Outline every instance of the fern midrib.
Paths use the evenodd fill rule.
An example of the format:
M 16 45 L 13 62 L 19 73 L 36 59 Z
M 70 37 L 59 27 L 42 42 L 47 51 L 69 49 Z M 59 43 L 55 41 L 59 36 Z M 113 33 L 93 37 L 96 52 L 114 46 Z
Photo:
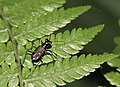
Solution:
M 33 81 L 40 80 L 48 78 L 48 79 L 52 76 L 53 76 L 53 73 L 55 77 L 56 76 L 58 76 L 62 79 L 60 76 L 61 75 L 67 74 L 68 72 L 75 71 L 79 69 L 81 69 L 85 71 L 86 72 L 91 73 L 87 71 L 86 71 L 80 67 L 82 66 L 83 67 L 87 65 L 87 66 L 92 64 L 88 62 L 87 64 L 83 64 L 78 66 L 77 68 L 75 67 L 71 69 L 71 67 L 69 67 L 69 69 L 64 70 L 58 72 L 60 73 L 56 72 L 55 74 L 55 72 L 51 73 L 52 72 L 48 72 L 44 75 L 39 76 L 41 77 L 26 79 L 28 80 L 24 80 L 25 82 L 29 82 Z M 92 63 L 95 65 L 98 65 L 94 63 Z M 83 76 L 85 75 L 80 74 Z M 88 65 L 88 63 L 89 63 L 89 64 Z M 99 63 L 98 62 L 98 64 L 99 64 Z M 99 65 L 98 66 L 99 68 Z M 76 73 L 77 73 L 77 72 L 76 71 Z M 79 74 L 79 73 L 78 72 L 78 74 Z
M 59 20 L 63 19 L 63 17 L 58 17 L 57 19 L 53 21 L 53 20 L 48 22 L 47 24 L 45 22 L 44 26 L 43 23 L 40 27 L 39 25 L 35 30 L 34 28 L 34 31 L 38 29 L 44 29 L 46 25 L 52 25 L 54 24 L 52 23 L 58 23 Z M 32 28 L 30 31 L 29 28 L 25 29 L 27 30 L 22 31 L 19 35 L 15 36 L 15 38 L 23 35 L 27 35 L 28 32 L 26 31 L 33 32 Z M 76 16 L 76 15 L 68 18 L 72 18 L 68 21 L 70 22 L 70 20 L 74 19 Z M 49 29 L 45 28 L 50 31 L 52 31 L 48 33 L 50 33 L 54 32 L 53 31 Z M 46 14 L 45 16 L 47 16 Z M 65 16 L 66 16 L 66 15 L 65 14 Z M 39 17 L 38 16 L 38 18 L 39 18 Z M 62 27 L 63 27 L 63 26 L 62 25 Z M 57 28 L 58 27 L 56 27 L 56 28 Z M 60 28 L 60 27 L 59 26 L 59 28 Z M 24 32 L 24 33 L 23 34 L 23 32 Z M 44 37 L 44 34 L 43 35 Z M 41 37 L 42 37 L 42 36 L 41 35 Z M 55 26 L 54 26 L 54 27 L 55 27 Z
M 114 57 L 110 56 L 108 55 L 110 54 L 106 55 L 105 54 L 103 55 L 97 56 L 97 55 L 89 57 L 91 56 L 89 55 L 85 58 L 86 57 L 81 57 L 77 59 L 77 63 L 74 63 L 79 65 L 75 66 L 77 65 L 71 67 L 73 67 L 72 70 L 69 64 L 65 65 L 70 67 L 69 68 L 65 70 L 60 69 L 62 70 L 61 71 L 57 70 L 56 72 L 48 72 L 43 75 L 43 74 L 42 72 L 39 78 L 37 75 L 37 78 L 32 78 L 24 80 L 26 82 L 30 82 L 38 80 L 47 79 L 48 77 L 48 79 L 52 76 L 53 76 L 54 73 L 54 76 L 58 76 L 62 79 L 60 76 L 61 75 L 63 75 L 71 71 L 74 71 L 82 69 L 88 73 L 89 74 L 91 72 L 93 71 L 91 71 L 89 72 L 82 68 L 80 67 L 86 67 L 86 66 L 91 69 L 95 69 L 99 67 L 101 63 L 102 64 L 104 62 L 105 62 L 111 59 L 116 57 L 116 55 L 112 56 Z M 83 74 L 85 73 L 81 74 L 82 76 L 86 76 Z M 54 70 L 49 70 L 52 71 L 56 71 Z M 72 62 L 70 63 L 74 64 Z M 73 61 L 75 60 L 71 60 Z M 79 72 L 78 74 L 80 74 Z M 82 61 L 83 60 L 85 61 Z M 92 67 L 89 67 L 90 66 Z
M 18 70 L 19 74 L 20 86 L 21 87 L 23 87 L 23 81 L 22 74 L 22 70 L 21 61 L 18 55 L 18 49 L 16 39 L 15 41 L 14 36 L 12 31 L 12 27 L 8 20 L 7 19 L 7 18 L 4 13 L 4 11 L 2 7 L 0 7 L 0 15 L 3 21 L 4 21 L 7 28 L 7 30 L 9 35 L 9 39 L 10 39 L 12 43 L 15 56 L 15 58 L 17 62 Z
M 18 38 L 20 36 L 29 34 L 29 33 L 33 32 L 32 28 L 30 31 L 29 28 L 25 29 L 27 30 L 22 31 L 19 35 L 15 36 L 15 39 L 17 37 Z M 37 27 L 33 30 L 36 31 L 38 29 L 43 30 L 41 29 L 45 28 L 46 25 L 42 25 Z M 38 32 L 42 34 L 42 36 L 40 37 L 44 36 L 44 34 L 40 32 Z M 52 22 L 51 21 L 50 23 L 47 24 L 53 23 Z M 54 31 L 49 32 L 52 33 Z M 46 29 L 48 30 L 47 27 Z M 53 24 L 54 23 L 55 23 L 54 21 Z M 50 30 L 49 29 L 49 31 L 50 31 Z M 27 31 L 28 31 L 28 32 L 27 33 Z

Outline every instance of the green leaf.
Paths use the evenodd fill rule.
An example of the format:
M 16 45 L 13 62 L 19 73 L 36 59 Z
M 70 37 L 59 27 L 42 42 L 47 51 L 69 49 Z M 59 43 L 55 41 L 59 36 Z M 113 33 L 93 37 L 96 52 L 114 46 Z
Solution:
M 0 20 L 0 30 L 3 29 L 7 28 L 6 27 L 6 26 L 3 20 L 1 18 Z
M 16 87 L 18 85 L 19 79 L 18 80 L 17 76 L 13 76 L 15 77 L 11 77 L 11 80 L 10 78 L 8 86 L 11 87 Z
M 120 57 L 116 58 L 108 62 L 109 65 L 113 67 L 116 67 L 119 72 L 120 70 L 120 58 L 118 58 Z
M 110 72 L 104 75 L 106 78 L 110 83 L 110 84 L 114 85 L 118 87 L 120 87 L 120 73 L 116 72 Z
M 6 47 L 5 44 L 0 43 L 0 64 L 5 61 L 9 64 L 13 63 L 14 61 L 15 63 L 15 60 L 13 48 L 12 43 L 9 42 Z
M 8 41 L 9 37 L 7 30 L 8 29 L 1 29 L 0 27 L 0 42 L 2 42 L 3 43 Z
M 33 87 L 35 86 L 48 87 L 46 86 L 55 87 L 57 86 L 54 84 L 61 85 L 59 86 L 65 85 L 65 82 L 69 82 L 69 83 L 75 80 L 76 79 L 80 79 L 90 74 L 90 72 L 94 72 L 96 68 L 99 68 L 101 64 L 114 58 L 117 57 L 116 55 L 112 54 L 105 54 L 101 55 L 89 55 L 85 57 L 85 55 L 81 55 L 79 58 L 75 56 L 74 55 L 71 59 L 67 58 L 63 60 L 63 62 L 56 61 L 53 65 L 52 63 L 47 65 L 41 65 L 40 68 L 38 67 L 33 71 L 35 72 L 29 73 L 27 74 L 30 75 L 29 78 L 28 78 L 24 80 L 26 87 L 30 87 L 27 85 L 32 85 Z
M 62 6 L 65 2 L 65 0 L 58 0 L 60 1 L 52 0 L 47 1 L 49 0 L 16 0 L 18 1 L 13 0 L 16 1 L 12 3 L 14 4 L 10 5 L 4 7 L 4 11 L 6 15 L 9 19 L 10 23 L 14 26 L 20 27 L 18 26 L 20 25 L 31 19 L 33 16 L 38 16 L 42 14 L 47 15 L 45 14 L 54 10 L 54 9 Z M 3 2 L 6 3 L 6 4 L 10 2 L 12 2 L 7 0 Z
M 115 45 L 116 43 L 117 45 L 116 47 L 113 51 L 113 52 L 119 55 L 120 53 L 120 37 L 118 37 L 114 38 Z
M 100 26 L 96 26 L 88 29 L 80 29 L 82 28 L 74 29 L 71 31 L 71 34 L 68 30 L 66 31 L 62 34 L 60 33 L 56 35 L 56 38 L 55 36 L 51 36 L 51 40 L 53 41 L 52 51 L 54 52 L 61 57 L 64 58 L 70 57 L 70 54 L 75 54 L 77 53 L 84 48 L 83 46 L 87 44 L 96 36 L 94 35 L 98 35 L 96 34 L 101 31 L 103 27 L 103 25 L 98 25 Z
M 4 23 L 0 18 L 0 42 L 4 43 L 8 41 L 9 37 L 7 30 L 8 29 L 4 29 L 6 28 Z
M 117 71 L 119 72 L 115 72 L 111 71 L 113 72 L 109 72 L 106 74 L 104 74 L 105 78 L 110 82 L 110 84 L 114 85 L 118 87 L 120 86 L 120 79 L 119 81 L 120 77 L 120 72 L 119 74 L 120 70 L 120 37 L 116 37 L 114 40 L 114 41 L 117 45 L 115 49 L 112 51 L 119 56 L 118 57 L 107 62 L 110 66 L 114 68 L 115 66 L 116 70 Z
M 13 1 L 5 0 L 0 0 L 0 7 L 8 6 L 13 5 L 15 5 L 15 3 L 18 3 L 22 0 L 11 0 Z
M 15 38 L 19 40 L 23 43 L 27 41 L 25 40 L 29 40 L 32 41 L 36 39 L 37 38 L 41 38 L 42 36 L 49 35 L 60 28 L 64 27 L 67 24 L 71 22 L 71 20 L 75 19 L 79 15 L 83 13 L 89 9 L 91 7 L 89 6 L 84 6 L 80 7 L 72 8 L 65 10 L 62 8 L 58 10 L 57 9 L 46 15 L 42 15 L 38 17 L 36 17 L 36 16 L 31 19 L 29 19 L 29 20 L 26 24 L 22 25 L 21 25 L 19 29 L 13 29 L 14 31 L 15 36 L 16 34 Z
M 10 68 L 7 64 L 7 63 L 4 62 L 4 64 L 3 62 L 0 68 L 0 87 L 6 87 L 8 83 L 8 86 L 11 87 L 16 87 L 17 86 L 19 82 L 17 72 L 16 65 L 14 64 L 12 64 Z
M 120 42 L 120 37 L 116 37 L 114 40 L 114 41 L 117 45 L 115 49 L 112 51 L 116 54 L 119 55 L 119 57 L 116 58 L 108 62 L 108 64 L 112 67 L 116 67 L 117 70 L 120 71 Z
M 100 87 L 109 87 L 107 86 L 97 86 Z
M 60 62 L 61 58 L 68 58 L 72 55 L 70 54 L 75 54 L 77 53 L 85 47 L 83 46 L 89 43 L 87 42 L 90 42 L 95 36 L 96 35 L 102 30 L 103 26 L 104 25 L 98 25 L 100 26 L 95 26 L 91 28 L 87 29 L 80 29 L 82 28 L 77 29 L 73 29 L 71 32 L 71 34 L 68 30 L 63 33 L 64 34 L 60 33 L 59 33 L 55 36 L 54 34 L 50 36 L 50 40 L 52 41 L 52 48 L 50 49 L 53 53 L 51 54 L 54 56 L 46 55 L 44 56 L 42 60 L 45 64 L 46 63 L 50 62 L 57 59 L 54 57 L 58 56 L 60 57 L 56 60 L 59 60 Z M 31 56 L 26 55 L 27 62 L 28 60 L 29 62 L 30 64 L 31 58 Z M 21 49 L 21 51 L 25 51 L 25 49 Z M 40 44 L 41 43 L 37 43 L 38 47 Z M 23 54 L 26 52 L 23 52 L 19 54 Z M 27 44 L 30 49 L 29 43 Z M 29 64 L 26 64 L 26 66 L 29 65 Z M 44 37 L 43 40 L 45 40 Z

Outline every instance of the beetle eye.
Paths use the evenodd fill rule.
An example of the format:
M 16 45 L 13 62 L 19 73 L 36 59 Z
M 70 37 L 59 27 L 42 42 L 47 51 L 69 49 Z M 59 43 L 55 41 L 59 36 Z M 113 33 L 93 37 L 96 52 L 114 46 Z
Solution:
M 47 39 L 46 37 L 45 42 L 49 42 L 48 37 Z
M 53 43 L 51 42 L 47 42 L 46 45 L 51 45 Z

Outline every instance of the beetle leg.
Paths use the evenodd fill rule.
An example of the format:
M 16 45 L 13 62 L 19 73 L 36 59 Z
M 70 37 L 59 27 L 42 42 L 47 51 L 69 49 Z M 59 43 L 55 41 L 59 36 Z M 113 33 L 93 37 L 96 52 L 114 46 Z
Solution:
M 32 55 L 32 50 L 28 50 L 27 49 L 26 54 L 31 55 Z
M 43 41 L 41 39 L 41 44 L 43 44 Z
M 32 50 L 28 49 L 27 49 L 26 53 L 24 55 L 24 59 L 22 60 L 22 64 L 24 64 L 25 60 L 27 55 L 32 55 Z
M 51 55 L 53 59 L 55 59 L 59 61 L 60 62 L 62 62 L 62 60 L 57 58 L 57 54 L 54 52 L 50 50 L 45 51 L 48 52 L 45 54 Z
M 32 43 L 32 46 L 35 48 L 37 48 L 37 45 L 34 43 Z
M 32 54 L 32 50 L 27 50 L 27 52 L 31 52 Z
M 58 55 L 54 52 L 50 50 L 47 50 L 47 52 L 49 52 L 55 56 L 56 56 Z

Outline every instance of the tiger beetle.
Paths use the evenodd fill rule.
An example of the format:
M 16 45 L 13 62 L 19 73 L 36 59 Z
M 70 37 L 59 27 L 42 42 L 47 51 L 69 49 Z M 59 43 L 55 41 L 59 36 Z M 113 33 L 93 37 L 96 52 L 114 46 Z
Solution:
M 41 61 L 42 63 L 42 58 L 45 57 L 43 56 L 47 54 L 50 55 L 50 51 L 51 52 L 53 51 L 49 50 L 52 46 L 52 41 L 51 41 L 47 38 L 46 38 L 44 43 L 41 41 L 42 44 L 37 47 L 36 48 L 32 53 L 31 55 L 31 59 L 33 64 L 36 62 Z M 31 51 L 30 50 L 30 52 L 31 52 Z

